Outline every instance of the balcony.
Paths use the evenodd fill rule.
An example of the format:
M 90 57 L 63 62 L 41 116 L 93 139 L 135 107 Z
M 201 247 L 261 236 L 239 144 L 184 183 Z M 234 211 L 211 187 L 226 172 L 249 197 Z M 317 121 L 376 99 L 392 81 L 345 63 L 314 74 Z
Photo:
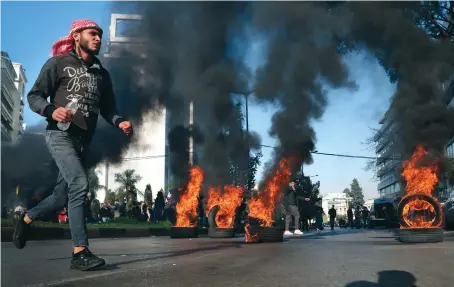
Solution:
M 13 107 L 15 106 L 14 104 L 14 100 L 12 96 L 8 90 L 5 85 L 2 85 L 1 90 L 2 99 L 2 103 L 6 102 L 9 106 L 12 112 Z
M 377 175 L 379 177 L 381 177 L 390 172 L 394 171 L 400 163 L 400 161 L 398 160 L 393 159 L 391 160 L 390 160 L 382 167 L 378 170 Z
M 2 104 L 1 107 L 1 113 L 2 117 L 3 117 L 10 122 L 13 122 L 13 119 L 11 115 L 11 112 L 6 108 L 4 104 Z
M 1 120 L 2 128 L 2 141 L 11 141 L 11 132 L 13 129 L 8 121 L 4 120 L 2 116 L 2 122 Z
M 1 67 L 3 71 L 1 72 L 5 73 L 5 75 L 9 77 L 9 79 L 13 82 L 16 77 L 16 73 L 11 61 L 7 55 L 8 54 L 4 55 L 2 52 L 1 61 Z
M 389 145 L 390 141 L 389 137 L 382 137 L 378 142 L 376 146 L 376 154 L 380 154 L 380 152 L 387 148 Z
M 386 122 L 388 123 L 383 124 L 377 132 L 374 137 L 374 141 L 376 142 L 378 141 L 387 134 L 392 132 L 393 128 L 394 128 L 394 124 L 392 123 Z
M 1 141 L 10 141 L 12 140 L 10 134 L 10 129 L 7 128 L 3 123 L 2 121 L 1 126 Z
M 390 176 L 388 177 L 384 180 L 379 182 L 377 189 L 380 190 L 395 183 L 399 181 L 399 179 L 397 178 L 395 173 L 390 173 Z
M 376 161 L 376 166 L 378 166 L 384 163 L 392 158 L 392 152 L 391 148 L 387 148 L 384 153 L 379 156 Z

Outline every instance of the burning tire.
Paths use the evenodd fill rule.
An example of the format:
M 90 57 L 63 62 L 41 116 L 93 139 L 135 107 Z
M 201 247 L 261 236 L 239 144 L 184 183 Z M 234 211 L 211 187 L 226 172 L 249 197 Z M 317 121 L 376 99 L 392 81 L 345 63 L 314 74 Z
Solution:
M 429 228 L 438 227 L 442 226 L 443 217 L 442 213 L 442 209 L 439 203 L 432 197 L 425 194 L 415 194 L 404 197 L 399 204 L 398 209 L 398 213 L 401 227 L 405 229 L 409 229 Z
M 443 241 L 443 229 L 439 228 L 415 228 L 411 229 L 399 229 L 399 241 L 406 243 L 435 243 Z
M 194 238 L 198 237 L 198 228 L 196 227 L 172 227 L 170 230 L 170 237 L 173 238 Z
M 218 205 L 216 205 L 209 211 L 208 218 L 208 223 L 211 229 L 212 228 L 216 228 L 217 226 L 215 220 L 216 215 L 220 208 Z
M 211 238 L 230 238 L 234 237 L 234 228 L 224 228 L 210 227 L 208 231 L 208 236 Z
M 262 227 L 259 232 L 259 237 L 261 242 L 266 243 L 279 242 L 283 242 L 283 237 L 284 231 L 282 228 L 278 227 Z
M 263 227 L 251 225 L 249 228 L 249 232 L 253 235 L 257 235 L 257 241 L 250 243 L 268 243 L 279 242 L 283 242 L 284 238 L 283 233 L 284 235 L 284 229 L 280 227 Z
M 234 228 L 221 228 L 217 227 L 215 220 L 216 215 L 220 208 L 217 204 L 210 211 L 208 215 L 208 220 L 210 228 L 208 230 L 208 236 L 211 238 L 230 238 L 234 237 L 235 231 L 234 233 Z

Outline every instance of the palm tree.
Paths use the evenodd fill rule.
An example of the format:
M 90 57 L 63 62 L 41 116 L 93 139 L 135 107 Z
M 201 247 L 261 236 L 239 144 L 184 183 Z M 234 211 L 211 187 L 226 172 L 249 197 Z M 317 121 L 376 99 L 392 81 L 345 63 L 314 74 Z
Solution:
M 89 193 L 89 194 L 91 201 L 95 200 L 96 199 L 97 191 L 106 187 L 100 184 L 100 181 L 98 175 L 99 172 L 97 171 L 93 168 L 90 168 L 88 172 Z
M 111 191 L 111 189 L 107 189 L 109 190 L 106 190 L 105 200 L 103 201 L 108 202 L 112 204 L 116 201 L 117 197 L 117 196 L 115 192 Z
M 116 173 L 115 176 L 115 182 L 119 183 L 120 185 L 118 189 L 119 190 L 123 191 L 126 193 L 127 201 L 128 208 L 132 207 L 133 201 L 135 201 L 137 197 L 137 192 L 139 192 L 137 188 L 136 189 L 136 185 L 142 178 L 142 177 L 134 172 L 136 171 L 132 169 L 128 169 L 121 173 Z

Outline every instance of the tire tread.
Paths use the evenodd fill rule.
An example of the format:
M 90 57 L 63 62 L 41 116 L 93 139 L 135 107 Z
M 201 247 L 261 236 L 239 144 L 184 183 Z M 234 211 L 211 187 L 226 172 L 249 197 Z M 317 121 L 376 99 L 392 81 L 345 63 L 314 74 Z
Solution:
M 443 229 L 439 228 L 427 228 L 423 229 L 399 229 L 399 241 L 406 243 L 435 243 L 443 241 Z

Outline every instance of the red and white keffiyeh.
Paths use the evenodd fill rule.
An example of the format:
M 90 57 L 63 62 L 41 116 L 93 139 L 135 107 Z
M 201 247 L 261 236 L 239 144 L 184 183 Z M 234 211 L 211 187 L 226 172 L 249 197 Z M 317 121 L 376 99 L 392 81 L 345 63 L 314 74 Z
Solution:
M 92 28 L 99 30 L 102 34 L 103 30 L 93 21 L 84 19 L 82 20 L 76 20 L 72 22 L 71 28 L 68 35 L 58 40 L 53 44 L 52 49 L 52 56 L 56 56 L 61 55 L 68 53 L 72 50 L 73 46 L 72 47 L 73 41 L 73 34 L 80 31 L 85 29 Z

